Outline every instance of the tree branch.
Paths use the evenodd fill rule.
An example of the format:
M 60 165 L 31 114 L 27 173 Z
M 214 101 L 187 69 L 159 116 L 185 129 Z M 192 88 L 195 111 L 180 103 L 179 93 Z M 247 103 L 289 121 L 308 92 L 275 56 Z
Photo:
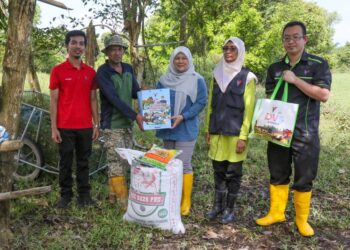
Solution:
M 0 0 L 0 8 L 4 16 L 7 18 L 9 17 L 9 12 L 8 14 L 6 3 L 5 4 L 4 0 Z
M 10 192 L 0 193 L 0 201 L 8 200 L 30 195 L 37 195 L 47 193 L 51 191 L 52 190 L 51 186 L 46 186 L 42 187 L 37 187 L 23 190 L 15 191 Z
M 67 10 L 72 10 L 74 9 L 69 8 L 64 4 L 55 0 L 37 0 L 39 1 L 53 6 Z

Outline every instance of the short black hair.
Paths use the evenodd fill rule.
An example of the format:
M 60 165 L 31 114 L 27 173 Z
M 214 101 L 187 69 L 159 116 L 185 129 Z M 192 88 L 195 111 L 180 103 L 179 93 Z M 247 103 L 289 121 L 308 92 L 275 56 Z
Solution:
M 80 36 L 84 37 L 84 43 L 86 47 L 87 42 L 87 38 L 85 33 L 83 31 L 79 30 L 73 30 L 71 31 L 70 31 L 66 34 L 65 39 L 65 45 L 68 45 L 70 41 L 71 37 Z
M 306 27 L 304 23 L 300 21 L 290 21 L 292 22 L 288 22 L 284 27 L 282 33 L 282 37 L 284 33 L 287 28 L 295 26 L 300 26 L 302 30 L 303 34 L 304 37 L 307 34 Z

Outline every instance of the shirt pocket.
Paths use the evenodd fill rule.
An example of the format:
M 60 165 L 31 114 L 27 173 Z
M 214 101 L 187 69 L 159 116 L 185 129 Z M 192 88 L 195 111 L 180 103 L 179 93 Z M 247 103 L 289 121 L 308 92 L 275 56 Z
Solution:
M 243 91 L 240 89 L 231 88 L 227 94 L 226 99 L 226 103 L 227 107 L 234 109 L 236 109 L 243 110 L 244 108 Z

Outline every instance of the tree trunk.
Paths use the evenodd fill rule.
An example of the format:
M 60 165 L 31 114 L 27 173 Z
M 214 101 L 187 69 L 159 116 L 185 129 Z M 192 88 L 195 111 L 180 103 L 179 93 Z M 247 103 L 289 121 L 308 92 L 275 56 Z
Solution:
M 30 42 L 30 38 L 36 2 L 35 0 L 11 0 L 9 3 L 9 16 L 8 23 L 7 38 L 3 63 L 3 73 L 1 90 L 0 95 L 0 99 L 2 102 L 0 113 L 0 122 L 8 131 L 12 139 L 16 138 L 20 112 L 20 107 L 21 97 L 23 90 L 23 85 L 28 66 Z M 14 159 L 14 153 L 4 153 L 1 155 L 0 180 L 0 192 L 7 192 L 11 190 Z M 2 201 L 0 204 L 0 246 L 7 247 L 10 243 L 12 233 L 9 228 L 10 208 L 10 201 Z
M 130 49 L 131 59 L 131 63 L 135 72 L 135 74 L 140 85 L 142 85 L 143 81 L 144 62 L 144 58 L 139 54 L 137 47 L 133 47 L 137 44 L 141 29 L 141 25 L 144 18 L 144 12 L 146 4 L 143 5 L 140 1 L 130 0 L 122 0 L 123 19 L 124 23 L 124 29 L 128 32 L 129 38 Z
M 182 41 L 181 45 L 186 46 L 187 42 L 187 17 L 186 13 L 181 17 L 180 24 L 180 34 L 179 41 Z
M 91 21 L 87 29 L 87 46 L 85 54 L 85 60 L 86 64 L 87 64 L 94 68 L 95 65 L 96 55 L 98 55 L 98 46 L 96 37 L 95 28 L 93 25 L 92 21 Z
M 30 51 L 29 58 L 28 74 L 28 78 L 30 86 L 30 89 L 37 92 L 41 92 L 41 89 L 38 77 L 36 71 L 34 60 L 34 58 L 33 51 Z
M 139 84 L 140 86 L 144 84 L 143 81 L 144 81 L 143 77 L 144 69 L 144 58 L 141 56 L 140 55 L 137 48 L 133 47 L 132 46 L 130 50 L 131 52 L 131 60 L 133 68 Z

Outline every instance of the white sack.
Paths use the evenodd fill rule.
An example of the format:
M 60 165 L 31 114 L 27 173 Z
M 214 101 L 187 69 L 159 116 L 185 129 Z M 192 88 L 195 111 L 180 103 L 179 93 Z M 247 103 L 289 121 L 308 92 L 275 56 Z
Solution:
M 182 160 L 174 159 L 169 162 L 166 171 L 156 168 L 146 167 L 135 161 L 132 161 L 130 174 L 130 182 L 128 204 L 127 210 L 124 215 L 123 219 L 127 221 L 134 222 L 147 226 L 154 226 L 158 228 L 172 231 L 174 234 L 185 233 L 185 229 L 181 219 L 181 215 L 180 211 L 182 191 L 182 181 L 183 171 Z M 121 157 L 128 160 L 128 162 L 143 153 L 139 151 L 118 148 L 117 151 Z

